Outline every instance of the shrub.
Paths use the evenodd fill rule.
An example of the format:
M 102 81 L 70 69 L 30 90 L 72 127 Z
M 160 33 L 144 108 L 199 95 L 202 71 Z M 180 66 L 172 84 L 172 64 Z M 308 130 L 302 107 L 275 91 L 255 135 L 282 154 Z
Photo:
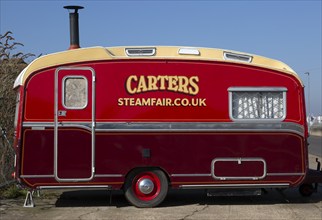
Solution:
M 16 94 L 13 89 L 13 85 L 15 80 L 18 75 L 27 65 L 24 60 L 35 55 L 29 53 L 25 54 L 22 52 L 16 52 L 17 47 L 22 47 L 23 44 L 16 42 L 12 36 L 12 32 L 8 31 L 4 35 L 0 35 L 0 104 L 0 186 L 2 186 L 9 181 L 7 180 L 12 179 L 11 174 L 13 171 L 13 165 L 14 157 L 13 148 L 10 146 L 12 142 L 14 133 L 14 125 L 15 103 Z M 6 135 L 3 134 L 2 129 L 6 128 Z

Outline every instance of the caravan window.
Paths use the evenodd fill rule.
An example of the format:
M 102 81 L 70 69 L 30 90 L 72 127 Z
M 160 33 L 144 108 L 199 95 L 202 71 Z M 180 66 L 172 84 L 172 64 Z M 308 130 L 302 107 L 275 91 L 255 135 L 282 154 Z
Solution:
M 83 77 L 79 76 L 68 76 L 63 79 L 63 104 L 65 108 L 70 109 L 82 109 L 86 107 L 87 106 L 88 98 L 88 86 L 87 79 Z
M 230 116 L 232 120 L 277 120 L 281 121 L 285 119 L 286 115 L 286 88 L 257 88 L 249 87 L 245 88 L 240 87 L 236 88 L 231 88 L 228 90 L 230 99 L 229 101 L 230 105 Z

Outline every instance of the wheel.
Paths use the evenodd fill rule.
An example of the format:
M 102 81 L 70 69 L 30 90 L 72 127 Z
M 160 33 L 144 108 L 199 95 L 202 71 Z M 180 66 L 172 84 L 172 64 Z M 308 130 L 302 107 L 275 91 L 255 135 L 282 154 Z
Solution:
M 168 181 L 166 176 L 162 170 L 156 169 L 152 169 L 148 170 L 144 169 L 136 169 L 129 174 L 126 180 L 124 187 L 124 191 L 126 199 L 132 204 L 137 207 L 142 208 L 154 207 L 160 204 L 165 198 L 167 194 L 168 190 Z
M 313 185 L 311 184 L 303 184 L 299 187 L 299 191 L 302 196 L 307 197 L 311 196 L 314 191 Z

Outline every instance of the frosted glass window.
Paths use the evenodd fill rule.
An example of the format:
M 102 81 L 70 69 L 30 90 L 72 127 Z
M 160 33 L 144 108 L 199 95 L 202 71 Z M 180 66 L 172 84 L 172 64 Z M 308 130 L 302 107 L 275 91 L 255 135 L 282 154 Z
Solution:
M 248 120 L 257 119 L 263 119 L 284 120 L 286 112 L 286 108 L 285 91 L 231 91 L 231 101 L 230 99 L 231 105 L 230 114 L 233 119 L 250 119 Z
M 65 107 L 71 109 L 82 109 L 86 107 L 87 106 L 88 98 L 88 88 L 87 79 L 82 77 L 66 77 L 64 80 L 63 101 L 64 108 Z

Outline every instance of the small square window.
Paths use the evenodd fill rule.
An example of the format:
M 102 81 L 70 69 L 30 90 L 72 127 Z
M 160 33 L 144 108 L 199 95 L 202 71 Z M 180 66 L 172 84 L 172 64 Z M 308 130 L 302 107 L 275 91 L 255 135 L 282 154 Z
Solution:
M 65 108 L 72 109 L 83 109 L 87 106 L 88 98 L 88 86 L 87 79 L 83 77 L 79 76 L 68 76 L 63 79 L 63 104 Z

